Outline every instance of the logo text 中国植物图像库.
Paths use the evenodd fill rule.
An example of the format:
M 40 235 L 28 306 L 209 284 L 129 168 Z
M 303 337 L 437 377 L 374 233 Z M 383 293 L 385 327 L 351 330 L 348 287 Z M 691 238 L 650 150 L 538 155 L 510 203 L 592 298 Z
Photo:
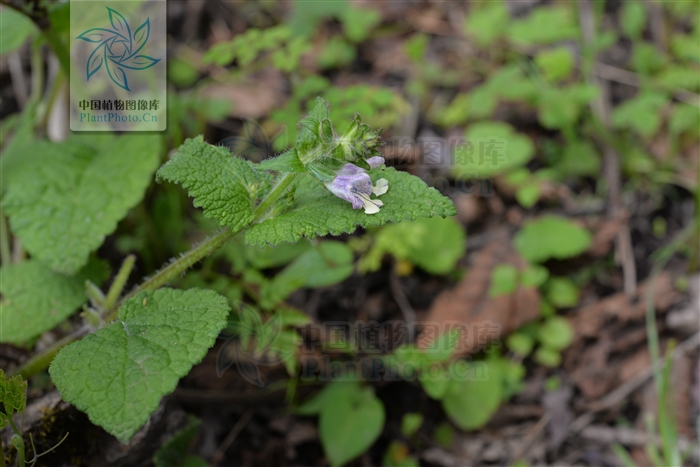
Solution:
M 141 100 L 102 99 L 104 100 L 94 99 L 89 100 L 83 99 L 78 102 L 78 107 L 82 110 L 128 110 L 153 110 L 157 111 L 160 107 L 160 101 L 155 99 L 151 100 L 139 99 Z

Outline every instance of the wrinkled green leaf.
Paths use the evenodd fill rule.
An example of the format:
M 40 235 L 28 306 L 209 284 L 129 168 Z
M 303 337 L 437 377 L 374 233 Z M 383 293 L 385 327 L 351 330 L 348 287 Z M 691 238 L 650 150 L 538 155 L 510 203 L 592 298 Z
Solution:
M 21 376 L 7 377 L 4 371 L 0 368 L 0 408 L 4 407 L 5 415 L 12 416 L 14 412 L 23 413 L 26 406 L 26 401 L 27 381 L 23 380 Z M 0 427 L 4 426 L 2 418 L 0 416 Z
M 62 350 L 53 361 L 49 370 L 52 379 L 64 399 L 88 414 L 91 421 L 100 426 L 123 442 L 127 442 L 157 408 L 161 397 L 173 391 L 181 377 L 187 374 L 194 365 L 202 359 L 224 326 L 230 309 L 226 299 L 212 291 L 193 289 L 187 291 L 164 288 L 153 292 L 145 291 L 124 302 L 119 311 L 118 320 Z
M 423 181 L 404 172 L 399 172 L 392 168 L 370 170 L 370 175 L 375 183 L 380 177 L 389 181 L 389 191 L 380 198 L 384 204 L 379 213 L 371 215 L 365 214 L 363 210 L 353 210 L 349 203 L 333 195 L 321 184 L 307 174 L 301 174 L 296 184 L 294 203 L 289 211 L 250 227 L 245 233 L 246 243 L 262 247 L 266 244 L 276 245 L 285 242 L 295 243 L 303 237 L 311 238 L 327 235 L 337 235 L 354 232 L 358 226 L 365 227 L 375 227 L 390 222 L 398 222 L 405 219 L 414 220 L 420 217 L 451 216 L 457 214 L 453 203 L 433 188 L 428 187 Z
M 79 135 L 57 144 L 46 141 L 28 143 L 21 147 L 25 161 L 13 169 L 13 176 L 9 179 L 3 206 L 10 219 L 11 228 L 34 258 L 41 260 L 56 271 L 71 274 L 76 272 L 87 263 L 89 254 L 103 243 L 105 236 L 114 231 L 118 221 L 124 217 L 130 208 L 140 201 L 157 166 L 160 152 L 160 137 L 147 135 L 114 137 L 110 135 Z
M 188 139 L 180 148 L 170 161 L 163 165 L 157 172 L 157 179 L 180 183 L 194 199 L 193 204 L 197 207 L 202 207 L 205 217 L 216 219 L 220 225 L 229 227 L 235 231 L 247 226 L 254 218 L 253 212 L 258 193 L 270 188 L 266 179 L 256 174 L 249 163 L 232 155 L 226 148 L 209 145 L 200 136 L 194 139 Z
M 0 300 L 0 342 L 22 343 L 37 336 L 61 323 L 87 301 L 85 291 L 85 281 L 89 279 L 98 284 L 106 277 L 104 265 L 96 261 L 91 262 L 74 276 L 70 276 L 57 273 L 38 261 L 31 259 L 20 263 L 7 265 L 0 268 L 0 292 L 3 296 Z

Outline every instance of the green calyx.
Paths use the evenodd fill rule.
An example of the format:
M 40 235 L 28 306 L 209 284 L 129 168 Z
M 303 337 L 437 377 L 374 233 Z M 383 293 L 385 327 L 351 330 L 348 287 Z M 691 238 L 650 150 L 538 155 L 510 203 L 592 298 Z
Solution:
M 340 168 L 348 162 L 367 170 L 370 168 L 365 159 L 380 155 L 378 148 L 384 144 L 380 138 L 383 129 L 373 130 L 361 121 L 361 117 L 357 114 L 351 124 L 341 136 L 337 136 L 329 117 L 330 109 L 326 101 L 318 96 L 315 106 L 308 115 L 299 122 L 300 129 L 297 141 L 296 155 L 303 166 L 316 177 L 323 182 L 327 182 L 333 179 Z

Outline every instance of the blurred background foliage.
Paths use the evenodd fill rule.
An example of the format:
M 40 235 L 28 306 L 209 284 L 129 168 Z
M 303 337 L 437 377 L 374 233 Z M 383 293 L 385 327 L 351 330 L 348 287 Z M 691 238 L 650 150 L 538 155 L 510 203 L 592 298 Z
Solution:
M 168 129 L 162 136 L 161 162 L 188 137 L 204 133 L 206 141 L 227 145 L 234 153 L 257 162 L 277 154 L 296 140 L 296 123 L 319 95 L 330 103 L 332 121 L 341 132 L 358 112 L 370 126 L 384 128 L 386 163 L 417 175 L 456 201 L 458 217 L 405 222 L 340 238 L 257 250 L 235 240 L 180 281 L 181 288 L 201 286 L 217 290 L 234 302 L 242 299 L 255 304 L 264 318 L 288 303 L 308 313 L 313 320 L 400 319 L 407 321 L 442 315 L 430 303 L 441 291 L 457 284 L 476 269 L 465 254 L 480 250 L 500 227 L 507 227 L 502 249 L 516 252 L 518 260 L 496 259 L 486 273 L 484 297 L 520 300 L 522 289 L 537 293 L 535 312 L 504 326 L 503 345 L 480 349 L 473 358 L 490 363 L 489 383 L 420 381 L 430 399 L 440 402 L 446 416 L 413 413 L 417 407 L 387 412 L 372 388 L 353 384 L 339 392 L 332 383 L 298 409 L 304 415 L 319 414 L 320 441 L 332 465 L 340 465 L 362 454 L 381 438 L 370 457 L 390 466 L 414 466 L 429 443 L 451 448 L 455 427 L 470 431 L 483 427 L 503 403 L 524 391 L 530 374 L 548 375 L 544 393 L 560 389 L 564 352 L 578 336 L 566 314 L 584 301 L 590 303 L 649 278 L 654 263 L 649 256 L 697 219 L 699 207 L 700 4 L 693 1 L 493 1 L 485 2 L 420 2 L 304 1 L 168 2 Z M 2 103 L 2 179 L 6 181 L 27 150 L 26 142 L 77 140 L 88 136 L 70 134 L 66 122 L 66 80 L 60 72 L 61 45 L 68 30 L 68 3 L 47 3 L 39 27 L 25 15 L 5 6 L 1 9 Z M 141 277 L 149 274 L 216 226 L 191 207 L 185 192 L 170 184 L 151 185 L 97 252 L 116 270 L 124 255 L 135 252 Z M 648 460 L 664 466 L 678 449 L 677 434 L 666 425 L 650 429 L 663 437 L 663 452 L 635 453 L 635 462 Z M 699 266 L 697 242 L 681 245 L 675 273 L 678 289 Z M 321 298 L 317 289 L 351 297 L 360 283 L 365 296 L 379 295 L 379 311 L 368 317 L 367 304 L 341 305 L 341 299 Z M 617 221 L 615 253 L 592 253 L 601 241 L 591 219 Z M 407 342 L 395 358 L 418 362 L 425 357 Z M 291 382 L 297 375 L 299 362 L 287 357 L 283 364 Z M 293 354 L 298 344 L 290 327 L 282 347 Z M 464 190 L 477 180 L 488 181 L 486 192 Z M 422 141 L 439 141 L 437 153 L 428 152 Z M 295 402 L 296 383 L 287 383 L 288 400 Z M 482 144 L 489 141 L 500 142 L 493 155 Z M 289 311 L 289 326 L 305 321 Z M 327 420 L 347 419 L 345 431 Z M 353 400 L 357 410 L 333 402 Z M 627 451 L 617 449 L 618 456 L 629 461 Z M 20 245 L 11 254 L 24 255 Z

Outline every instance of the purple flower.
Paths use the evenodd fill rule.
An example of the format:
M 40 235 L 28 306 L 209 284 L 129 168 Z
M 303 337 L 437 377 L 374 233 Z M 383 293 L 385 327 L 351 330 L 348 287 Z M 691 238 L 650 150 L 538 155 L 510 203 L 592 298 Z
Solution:
M 335 195 L 351 203 L 354 210 L 364 208 L 365 214 L 373 214 L 379 212 L 380 208 L 383 204 L 381 200 L 369 198 L 371 194 L 379 196 L 387 192 L 388 188 L 388 180 L 381 178 L 373 187 L 371 179 L 365 170 L 352 164 L 346 164 L 336 172 L 336 177 L 324 185 Z M 382 157 L 377 156 L 366 160 L 372 169 L 380 166 L 385 162 Z

